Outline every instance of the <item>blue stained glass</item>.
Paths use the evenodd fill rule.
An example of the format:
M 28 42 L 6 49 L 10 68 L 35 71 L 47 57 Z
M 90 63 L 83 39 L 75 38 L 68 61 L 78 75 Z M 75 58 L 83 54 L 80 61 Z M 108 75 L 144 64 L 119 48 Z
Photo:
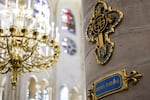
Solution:
M 39 0 L 35 0 L 36 3 L 40 3 L 42 1 L 42 5 L 45 5 L 46 4 L 46 0 Z
M 44 18 L 46 15 L 46 14 L 49 15 L 49 11 L 48 4 L 46 0 L 34 0 L 35 4 L 34 2 L 34 11 L 33 15 L 35 18 L 36 14 L 38 14 L 39 13 L 42 8 L 42 12 L 41 12 Z

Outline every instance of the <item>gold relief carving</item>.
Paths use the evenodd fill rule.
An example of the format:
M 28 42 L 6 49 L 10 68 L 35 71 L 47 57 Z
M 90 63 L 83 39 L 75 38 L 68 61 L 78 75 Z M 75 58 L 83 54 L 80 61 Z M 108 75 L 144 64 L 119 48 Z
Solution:
M 139 73 L 135 71 L 135 70 L 130 73 L 130 75 L 127 75 L 127 73 L 125 69 L 123 69 L 123 70 L 115 72 L 111 74 L 105 76 L 96 80 L 93 82 L 91 88 L 87 91 L 89 92 L 88 96 L 88 100 L 98 100 L 112 94 L 123 91 L 124 90 L 128 89 L 129 85 L 128 87 L 129 82 L 133 82 L 134 86 L 142 77 L 142 74 Z
M 98 64 L 103 64 L 107 63 L 111 56 L 113 51 L 114 45 L 114 44 L 111 40 L 110 41 L 109 34 L 114 32 L 114 28 L 120 23 L 123 17 L 123 13 L 120 11 L 115 9 L 111 9 L 111 7 L 106 4 L 103 0 L 98 0 L 93 10 L 93 14 L 87 28 L 86 35 L 87 33 L 87 39 L 91 42 L 96 43 L 95 54 L 97 61 Z
M 134 71 L 131 72 L 130 75 L 126 76 L 128 82 L 131 82 L 132 80 L 133 84 L 137 84 L 140 79 L 141 79 L 142 75 L 142 74 L 139 73 L 134 70 Z

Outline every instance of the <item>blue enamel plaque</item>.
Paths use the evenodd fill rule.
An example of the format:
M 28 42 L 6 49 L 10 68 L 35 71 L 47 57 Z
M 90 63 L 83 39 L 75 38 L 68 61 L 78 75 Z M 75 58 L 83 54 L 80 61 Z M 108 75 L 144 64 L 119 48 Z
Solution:
M 110 92 L 114 90 L 120 89 L 122 86 L 122 78 L 120 74 L 115 74 L 115 75 L 108 77 L 100 81 L 95 84 L 95 95 L 98 97 L 106 93 Z

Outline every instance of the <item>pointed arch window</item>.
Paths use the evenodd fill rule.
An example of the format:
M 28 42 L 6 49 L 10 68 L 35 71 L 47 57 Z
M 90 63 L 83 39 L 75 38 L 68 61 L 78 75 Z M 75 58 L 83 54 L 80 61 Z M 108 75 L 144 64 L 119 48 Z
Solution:
M 48 84 L 47 80 L 43 79 L 40 84 L 37 85 L 36 97 L 34 98 L 37 100 L 49 100 L 49 94 L 48 87 L 47 89 Z
M 48 91 L 46 87 L 43 91 L 42 97 L 44 98 L 41 100 L 48 100 L 49 98 Z
M 69 91 L 68 87 L 64 86 L 63 86 L 60 91 L 60 100 L 69 100 Z
M 75 22 L 75 18 L 71 10 L 66 8 L 64 9 L 62 9 L 61 14 L 61 28 L 63 31 L 67 31 L 71 33 L 76 34 L 76 27 Z
M 31 77 L 29 81 L 29 84 L 27 92 L 27 96 L 28 100 L 33 99 L 35 99 L 36 93 L 36 79 L 33 77 Z
M 40 22 L 36 22 L 36 27 L 38 27 L 38 31 L 42 33 L 43 33 L 47 30 L 46 34 L 47 33 L 51 32 L 50 31 L 50 8 L 48 4 L 48 1 L 46 0 L 34 0 L 34 7 L 33 16 L 38 19 L 40 20 Z
M 49 18 L 50 12 L 50 11 L 47 0 L 34 0 L 35 4 L 34 2 L 34 16 L 37 16 L 35 15 L 41 13 L 43 17 Z

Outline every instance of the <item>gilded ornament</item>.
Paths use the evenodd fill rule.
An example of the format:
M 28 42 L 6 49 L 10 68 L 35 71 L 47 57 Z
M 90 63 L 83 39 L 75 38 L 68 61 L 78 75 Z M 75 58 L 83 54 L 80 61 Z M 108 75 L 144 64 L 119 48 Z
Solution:
M 109 37 L 109 33 L 110 34 L 114 32 L 114 28 L 120 23 L 123 18 L 123 13 L 120 11 L 115 9 L 111 9 L 111 7 L 106 4 L 103 0 L 98 0 L 94 7 L 92 16 L 90 21 L 88 25 L 86 33 L 87 33 L 87 39 L 91 42 L 96 43 L 95 53 L 96 59 L 98 64 L 106 64 L 110 58 L 112 54 L 114 46 L 114 44 Z
M 111 74 L 105 76 L 96 80 L 93 82 L 91 88 L 87 91 L 89 91 L 88 98 L 88 100 L 98 100 L 112 94 L 123 91 L 123 90 L 127 90 L 129 86 L 127 85 L 131 82 L 133 82 L 134 85 L 137 84 L 142 77 L 142 74 L 139 73 L 135 71 L 135 70 L 130 73 L 130 75 L 127 75 L 127 73 L 125 69 L 123 69 L 123 70 L 115 72 Z

